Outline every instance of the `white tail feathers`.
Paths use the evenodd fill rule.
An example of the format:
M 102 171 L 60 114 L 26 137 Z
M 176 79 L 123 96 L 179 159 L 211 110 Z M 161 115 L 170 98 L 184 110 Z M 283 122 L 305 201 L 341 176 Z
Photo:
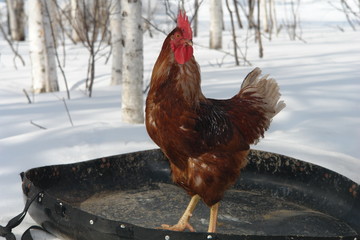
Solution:
M 265 76 L 260 77 L 261 73 L 261 68 L 256 68 L 248 74 L 244 80 L 241 86 L 240 95 L 246 97 L 244 96 L 249 94 L 253 97 L 257 97 L 262 99 L 261 107 L 265 110 L 265 115 L 270 124 L 271 119 L 283 109 L 286 105 L 283 101 L 279 101 L 281 95 L 279 91 L 279 87 L 276 81 L 272 78 L 268 78 L 268 75 L 263 75 Z

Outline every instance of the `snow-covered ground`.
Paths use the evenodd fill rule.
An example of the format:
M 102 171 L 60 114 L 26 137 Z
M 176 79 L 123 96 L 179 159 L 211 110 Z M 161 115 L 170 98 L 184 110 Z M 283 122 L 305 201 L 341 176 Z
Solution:
M 252 37 L 248 42 L 247 57 L 253 66 L 235 67 L 231 56 L 224 57 L 224 53 L 201 47 L 208 45 L 208 8 L 204 5 L 200 12 L 200 34 L 194 41 L 195 47 L 194 54 L 201 67 L 203 92 L 207 97 L 218 98 L 229 98 L 237 92 L 244 76 L 255 66 L 262 68 L 263 72 L 277 79 L 287 106 L 273 121 L 271 127 L 262 140 L 254 148 L 283 154 L 320 165 L 345 175 L 360 184 L 360 42 L 360 33 L 352 31 L 347 25 L 345 17 L 329 5 L 327 1 L 314 1 L 308 0 L 301 4 L 302 37 L 305 41 L 290 41 L 284 30 L 270 41 L 263 38 L 265 56 L 260 60 L 257 55 L 257 47 Z M 19 173 L 30 168 L 52 164 L 76 162 L 105 156 L 134 151 L 155 148 L 156 146 L 147 135 L 144 125 L 129 125 L 121 122 L 121 86 L 109 86 L 111 64 L 105 64 L 105 58 L 98 60 L 96 68 L 96 80 L 92 99 L 84 95 L 84 80 L 86 75 L 87 53 L 81 46 L 74 46 L 69 43 L 66 47 L 66 74 L 71 90 L 71 100 L 66 100 L 74 127 L 70 122 L 62 99 L 67 97 L 61 75 L 58 71 L 61 92 L 31 96 L 33 103 L 29 105 L 22 89 L 29 91 L 31 86 L 30 65 L 27 42 L 18 44 L 18 48 L 26 63 L 25 67 L 17 60 L 15 70 L 12 52 L 1 35 L 0 43 L 0 225 L 6 224 L 9 219 L 19 213 L 24 208 Z M 158 32 L 153 39 L 144 34 L 144 82 L 148 84 L 153 64 L 158 56 L 164 35 Z M 231 51 L 231 36 L 228 24 L 224 34 L 223 45 L 225 51 Z M 23 225 L 14 230 L 18 237 L 25 228 L 34 222 L 30 217 L 26 217 Z M 245 44 L 246 30 L 238 31 L 239 43 Z M 34 126 L 31 121 L 46 128 L 46 131 Z M 47 235 L 40 239 L 54 239 Z M 345 30 L 340 32 L 339 26 Z

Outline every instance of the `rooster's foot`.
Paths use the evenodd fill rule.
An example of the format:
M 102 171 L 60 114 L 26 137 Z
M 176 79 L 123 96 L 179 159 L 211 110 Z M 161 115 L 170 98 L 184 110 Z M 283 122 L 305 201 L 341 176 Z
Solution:
M 160 228 L 159 229 L 169 230 L 174 231 L 183 231 L 187 229 L 192 232 L 195 232 L 195 229 L 190 225 L 189 220 L 192 215 L 193 210 L 194 212 L 195 207 L 200 199 L 200 196 L 198 195 L 194 195 L 191 199 L 188 206 L 185 211 L 184 213 L 178 222 L 178 223 L 172 226 L 166 224 L 162 224 Z
M 187 222 L 185 223 L 180 222 L 172 226 L 166 224 L 162 224 L 160 228 L 161 229 L 175 231 L 185 231 L 187 229 L 191 232 L 195 232 L 195 229 L 190 225 L 191 224 Z

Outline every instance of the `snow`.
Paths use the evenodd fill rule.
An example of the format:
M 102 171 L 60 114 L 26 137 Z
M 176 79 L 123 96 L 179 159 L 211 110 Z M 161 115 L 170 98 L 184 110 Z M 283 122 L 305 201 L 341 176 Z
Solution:
M 244 76 L 256 66 L 260 67 L 264 74 L 269 74 L 277 80 L 287 107 L 274 120 L 264 139 L 252 148 L 279 153 L 317 164 L 342 174 L 360 184 L 360 105 L 360 55 L 359 32 L 352 31 L 343 15 L 323 1 L 307 1 L 301 2 L 302 39 L 307 43 L 300 40 L 290 41 L 284 30 L 270 41 L 264 38 L 264 59 L 259 59 L 253 37 L 248 40 L 247 58 L 253 66 L 235 67 L 232 57 L 223 53 L 203 47 L 208 45 L 208 7 L 203 5 L 200 12 L 200 37 L 194 39 L 194 54 L 201 67 L 203 92 L 207 97 L 218 98 L 229 98 L 237 92 Z M 0 171 L 0 225 L 5 225 L 10 219 L 21 211 L 24 205 L 22 195 L 19 173 L 33 167 L 55 164 L 77 162 L 110 155 L 155 148 L 156 146 L 148 136 L 144 124 L 132 125 L 121 123 L 121 86 L 110 86 L 111 63 L 105 64 L 105 58 L 100 58 L 97 62 L 93 98 L 88 98 L 84 92 L 84 82 L 87 66 L 87 52 L 80 46 L 75 46 L 70 43 L 66 44 L 66 64 L 65 69 L 71 92 L 71 100 L 67 100 L 64 84 L 58 70 L 61 92 L 30 96 L 33 103 L 29 104 L 23 92 L 24 88 L 30 93 L 31 82 L 28 43 L 19 43 L 18 48 L 26 63 L 23 67 L 19 60 L 15 60 L 17 69 L 14 65 L 14 57 L 5 40 L 0 37 Z M 144 40 L 144 80 L 146 85 L 149 81 L 152 68 L 160 50 L 164 35 L 158 32 L 152 40 L 146 32 Z M 23 231 L 30 225 L 35 224 L 28 215 L 23 224 L 14 230 L 18 240 Z M 224 51 L 231 52 L 231 35 L 228 27 L 224 32 Z M 246 31 L 239 32 L 239 43 L 245 43 Z M 74 126 L 72 126 L 66 111 L 63 99 L 64 98 Z M 41 235 L 40 239 L 56 239 L 49 235 Z M 30 121 L 47 129 L 35 127 Z M 106 48 L 101 52 L 105 53 L 110 49 Z M 246 47 L 242 46 L 243 53 Z

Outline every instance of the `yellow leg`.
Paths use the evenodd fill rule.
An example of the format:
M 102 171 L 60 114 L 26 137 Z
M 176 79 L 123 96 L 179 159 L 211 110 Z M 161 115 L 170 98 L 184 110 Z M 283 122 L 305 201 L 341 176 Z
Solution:
M 195 230 L 189 223 L 189 220 L 192 215 L 192 213 L 200 199 L 200 196 L 198 195 L 194 195 L 191 199 L 184 213 L 178 222 L 178 223 L 172 226 L 164 224 L 162 224 L 161 228 L 163 229 L 175 231 L 185 231 L 183 230 L 188 229 L 192 232 L 196 231 Z
M 214 233 L 216 230 L 217 223 L 217 219 L 218 213 L 219 203 L 217 203 L 212 206 L 211 207 L 210 212 L 210 216 L 208 232 Z

